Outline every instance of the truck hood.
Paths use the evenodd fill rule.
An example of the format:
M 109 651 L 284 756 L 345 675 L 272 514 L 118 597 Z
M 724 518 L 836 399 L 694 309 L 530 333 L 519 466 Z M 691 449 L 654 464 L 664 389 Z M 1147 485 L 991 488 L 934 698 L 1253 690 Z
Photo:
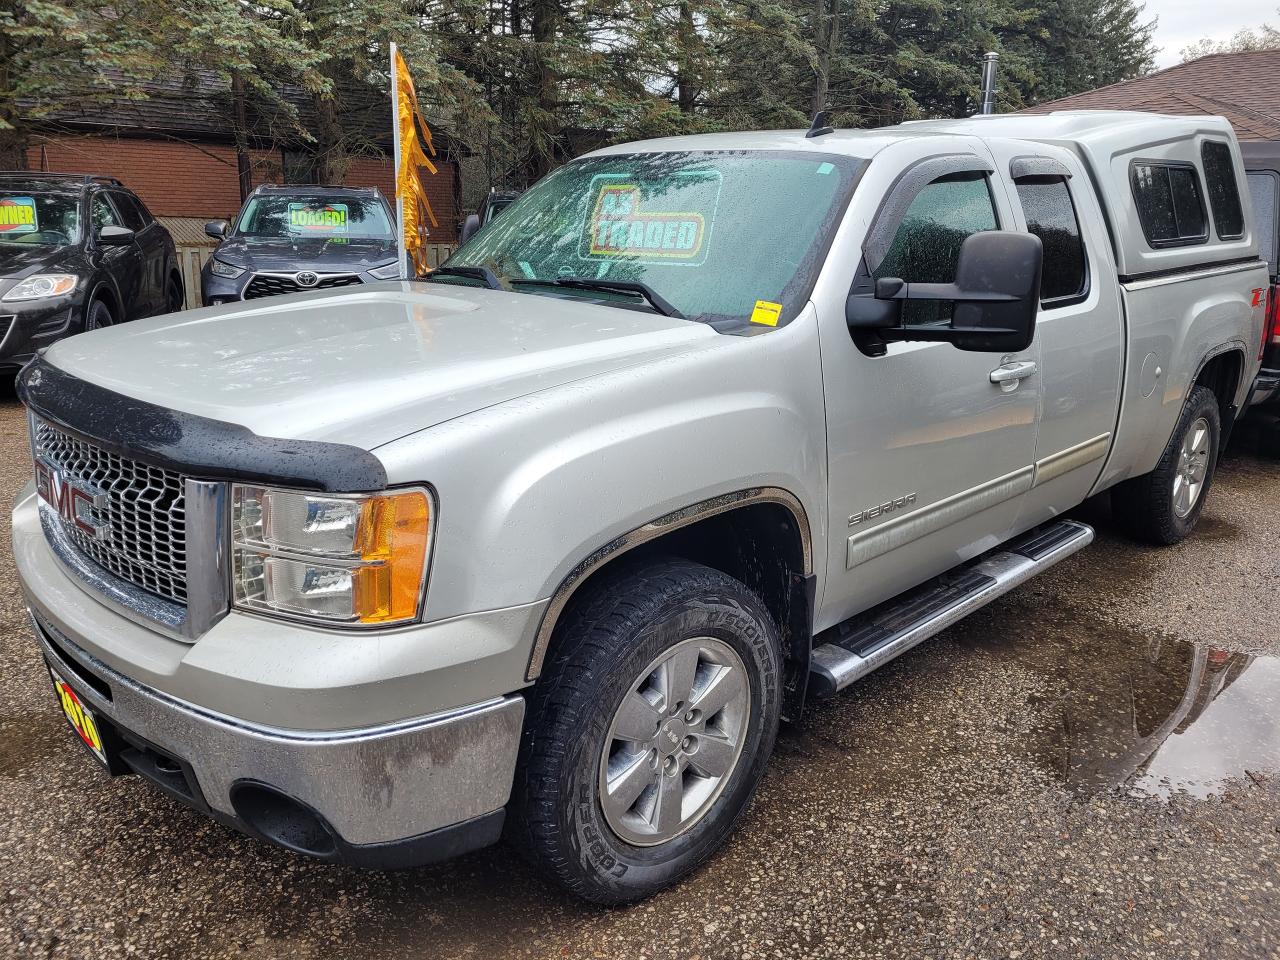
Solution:
M 330 291 L 197 310 L 110 327 L 64 340 L 48 349 L 45 359 L 77 377 L 153 404 L 242 425 L 262 436 L 335 442 L 371 449 L 406 435 L 495 404 L 714 341 L 719 335 L 704 325 L 640 311 L 552 297 L 456 287 L 391 282 L 358 288 L 358 292 Z

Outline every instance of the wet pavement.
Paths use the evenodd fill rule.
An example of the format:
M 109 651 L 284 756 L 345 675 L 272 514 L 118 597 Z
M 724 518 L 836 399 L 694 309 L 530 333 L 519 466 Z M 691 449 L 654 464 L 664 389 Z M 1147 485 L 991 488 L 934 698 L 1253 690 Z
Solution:
M 1280 643 L 1280 564 L 1273 537 L 1280 524 L 1280 468 L 1240 453 L 1224 462 L 1198 535 L 1177 547 L 1159 551 L 1126 543 L 1111 531 L 1105 504 L 1090 504 L 1080 515 L 1099 530 L 1098 543 L 810 712 L 803 726 L 784 731 L 756 803 L 727 849 L 677 888 L 626 910 L 589 909 L 543 885 L 504 847 L 441 866 L 393 874 L 367 873 L 310 862 L 227 831 L 131 778 L 104 780 L 67 731 L 26 627 L 13 576 L 6 523 L 0 530 L 0 957 L 483 958 L 953 957 L 1244 958 L 1280 956 Z M 12 399 L 0 401 L 0 495 L 8 502 L 29 473 L 21 412 Z

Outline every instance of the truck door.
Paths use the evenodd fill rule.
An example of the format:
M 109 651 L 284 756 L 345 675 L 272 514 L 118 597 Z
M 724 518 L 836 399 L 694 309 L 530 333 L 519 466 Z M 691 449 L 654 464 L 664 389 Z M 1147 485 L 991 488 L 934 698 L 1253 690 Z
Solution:
M 1043 522 L 1084 499 L 1100 476 L 1117 418 L 1124 352 L 1123 310 L 1107 230 L 1087 174 L 1077 158 L 1064 149 L 1039 145 L 1032 151 L 1025 142 L 991 141 L 987 144 L 1006 180 L 1018 228 L 1039 235 L 1044 245 L 1041 309 L 1037 320 L 1042 408 L 1036 449 L 1034 481 L 1017 522 L 1017 533 Z
M 827 414 L 830 530 L 827 580 L 816 625 L 820 630 L 995 546 L 1010 534 L 1032 475 L 1040 394 L 1036 346 L 1015 355 L 962 351 L 947 343 L 889 343 L 880 356 L 856 344 L 844 321 L 844 297 L 858 271 L 915 282 L 953 282 L 960 243 L 973 232 L 1012 227 L 1012 212 L 1004 188 L 993 189 L 991 161 L 980 142 L 948 137 L 942 157 L 938 139 L 900 142 L 883 150 L 865 173 L 846 219 L 857 239 L 841 235 L 829 256 L 847 262 L 848 273 L 819 288 L 822 363 Z M 904 323 L 948 324 L 950 303 L 904 303 Z

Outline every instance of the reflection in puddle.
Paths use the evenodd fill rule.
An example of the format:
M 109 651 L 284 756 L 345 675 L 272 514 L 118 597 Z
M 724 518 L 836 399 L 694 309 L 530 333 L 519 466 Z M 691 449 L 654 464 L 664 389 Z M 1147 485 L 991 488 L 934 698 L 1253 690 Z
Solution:
M 1245 655 L 1167 640 L 1145 640 L 1124 644 L 1124 652 L 1099 669 L 1099 665 L 1072 656 L 1066 669 L 1069 691 L 1063 702 L 1061 753 L 1052 764 L 1076 793 L 1087 794 L 1123 787 L 1130 795 L 1166 798 L 1179 794 L 1202 798 L 1222 794 L 1233 779 L 1269 777 L 1280 768 L 1280 659 Z

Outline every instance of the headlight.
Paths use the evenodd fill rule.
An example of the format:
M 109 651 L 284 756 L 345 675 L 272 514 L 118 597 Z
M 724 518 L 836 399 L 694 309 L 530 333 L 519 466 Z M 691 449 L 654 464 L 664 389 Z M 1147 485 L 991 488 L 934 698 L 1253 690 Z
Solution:
M 228 264 L 216 258 L 212 258 L 209 260 L 211 273 L 216 276 L 228 279 L 233 279 L 243 274 L 245 269 Z
M 401 279 L 401 264 L 397 261 L 375 268 L 368 270 L 370 275 L 378 279 L 385 280 Z
M 432 526 L 433 502 L 427 490 L 412 489 L 376 495 L 314 494 L 235 484 L 232 488 L 233 592 L 236 607 L 321 622 L 355 625 L 389 625 L 417 619 L 424 590 Z
M 73 275 L 59 274 L 40 274 L 24 279 L 6 293 L 2 299 L 6 301 L 19 301 L 39 299 L 70 294 L 77 286 L 77 277 Z

